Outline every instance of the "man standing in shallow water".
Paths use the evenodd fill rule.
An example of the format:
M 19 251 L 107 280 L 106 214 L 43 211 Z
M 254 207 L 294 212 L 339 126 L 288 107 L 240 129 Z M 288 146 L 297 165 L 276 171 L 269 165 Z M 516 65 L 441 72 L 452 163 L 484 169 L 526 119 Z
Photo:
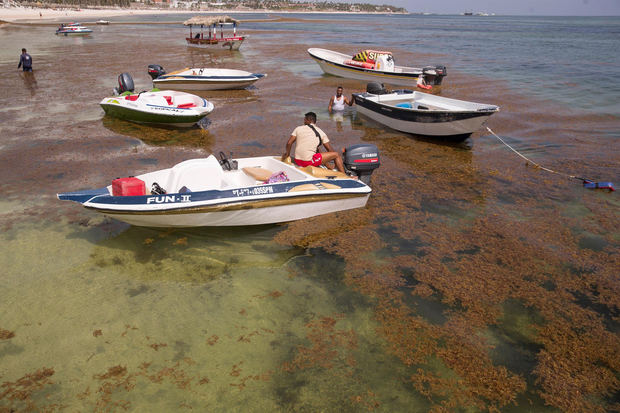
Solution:
M 337 87 L 336 95 L 331 97 L 328 107 L 329 114 L 333 111 L 344 111 L 345 107 L 345 103 L 351 107 L 354 102 L 353 98 L 350 100 L 343 96 L 343 89 L 342 85 Z
M 316 121 L 316 114 L 313 112 L 307 112 L 304 118 L 304 125 L 297 127 L 292 133 L 286 145 L 286 151 L 282 156 L 283 161 L 290 156 L 292 145 L 296 142 L 294 163 L 303 167 L 310 165 L 315 166 L 323 165 L 333 160 L 337 170 L 344 173 L 344 166 L 340 154 L 333 149 L 326 134 L 319 128 L 315 125 Z M 322 144 L 329 152 L 320 153 L 319 148 Z
M 32 59 L 30 55 L 27 52 L 25 48 L 22 48 L 22 53 L 20 56 L 20 61 L 18 65 L 18 70 L 21 66 L 22 67 L 24 72 L 32 72 Z

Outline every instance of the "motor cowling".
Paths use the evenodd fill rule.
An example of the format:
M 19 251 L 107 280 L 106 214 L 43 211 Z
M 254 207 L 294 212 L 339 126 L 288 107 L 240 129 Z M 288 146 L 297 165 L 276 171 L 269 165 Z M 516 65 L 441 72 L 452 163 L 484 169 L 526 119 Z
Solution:
M 425 75 L 427 80 L 436 85 L 440 85 L 442 81 L 443 77 L 447 76 L 447 68 L 441 64 L 436 66 L 430 66 L 422 68 L 422 73 Z
M 148 65 L 148 73 L 151 77 L 153 80 L 165 74 L 166 74 L 166 72 L 162 66 L 155 64 L 152 64 Z
M 385 88 L 383 84 L 376 82 L 368 82 L 366 91 L 371 94 L 380 95 L 389 93 Z
M 372 144 L 357 144 L 346 147 L 344 154 L 344 165 L 346 170 L 357 175 L 360 180 L 366 184 L 369 184 L 371 175 L 380 165 L 379 151 L 376 145 Z
M 130 74 L 128 73 L 123 73 L 118 76 L 118 86 L 114 90 L 116 94 L 121 94 L 125 92 L 133 92 L 134 90 L 134 83 L 132 78 Z

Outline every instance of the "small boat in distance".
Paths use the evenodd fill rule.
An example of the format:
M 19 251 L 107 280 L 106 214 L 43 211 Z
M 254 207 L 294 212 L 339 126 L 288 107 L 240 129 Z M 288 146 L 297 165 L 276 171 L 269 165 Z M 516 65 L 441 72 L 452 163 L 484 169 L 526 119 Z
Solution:
M 286 222 L 349 209 L 365 207 L 372 189 L 366 184 L 373 170 L 380 166 L 377 146 L 370 144 L 350 146 L 345 152 L 345 163 L 348 168 L 356 168 L 360 179 L 353 179 L 346 174 L 326 169 L 310 167 L 300 168 L 281 161 L 279 156 L 275 157 L 268 156 L 236 159 L 229 159 L 220 151 L 220 161 L 212 155 L 206 158 L 186 160 L 170 168 L 112 181 L 112 185 L 103 188 L 58 194 L 59 199 L 77 202 L 87 208 L 133 225 L 155 227 L 244 226 Z
M 215 90 L 238 89 L 246 88 L 258 80 L 266 76 L 266 74 L 252 73 L 245 71 L 233 69 L 201 68 L 187 68 L 168 73 L 159 65 L 149 65 L 148 72 L 152 78 L 154 87 L 165 89 L 198 91 Z
M 207 48 L 217 46 L 230 50 L 238 50 L 247 36 L 237 36 L 236 29 L 239 21 L 228 16 L 194 16 L 184 22 L 184 25 L 189 26 L 190 30 L 189 37 L 186 37 L 187 46 Z M 224 26 L 232 26 L 233 34 L 226 36 L 224 35 Z M 200 31 L 194 34 L 192 30 L 192 26 L 200 26 Z M 218 25 L 220 29 L 220 34 L 218 38 L 217 29 Z M 208 33 L 204 33 L 204 27 L 208 28 Z
M 184 127 L 190 127 L 194 125 L 210 113 L 214 108 L 212 103 L 201 97 L 183 92 L 168 90 L 133 93 L 133 81 L 127 72 L 119 75 L 119 89 L 115 89 L 122 94 L 117 96 L 107 97 L 102 100 L 100 104 L 106 114 L 121 119 L 139 123 Z
M 110 21 L 106 20 L 97 20 L 95 23 L 98 25 L 109 25 Z
M 395 65 L 392 53 L 387 51 L 364 50 L 353 56 L 321 48 L 309 48 L 308 52 L 326 74 L 371 82 L 383 82 L 394 85 L 415 87 L 419 76 L 423 74 L 428 85 L 440 85 L 443 79 L 447 74 L 446 66 L 431 66 L 420 68 L 407 67 Z
M 499 111 L 499 106 L 452 99 L 410 90 L 398 90 L 391 92 L 386 91 L 381 84 L 369 83 L 366 93 L 354 93 L 353 97 L 357 106 L 357 112 L 368 117 L 373 120 L 398 131 L 425 136 L 439 137 L 455 141 L 464 140 L 481 127 L 491 115 Z
M 84 26 L 79 23 L 62 23 L 54 34 L 58 35 L 71 36 L 84 35 L 90 35 L 92 32 L 92 30 Z

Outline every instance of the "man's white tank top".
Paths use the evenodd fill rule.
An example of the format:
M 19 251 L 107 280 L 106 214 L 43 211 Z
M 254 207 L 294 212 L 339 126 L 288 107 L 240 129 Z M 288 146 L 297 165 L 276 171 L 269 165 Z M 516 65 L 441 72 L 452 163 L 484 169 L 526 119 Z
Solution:
M 340 111 L 344 111 L 345 107 L 344 100 L 344 95 L 342 95 L 339 100 L 336 95 L 335 97 L 334 95 L 334 102 L 333 100 L 332 110 Z

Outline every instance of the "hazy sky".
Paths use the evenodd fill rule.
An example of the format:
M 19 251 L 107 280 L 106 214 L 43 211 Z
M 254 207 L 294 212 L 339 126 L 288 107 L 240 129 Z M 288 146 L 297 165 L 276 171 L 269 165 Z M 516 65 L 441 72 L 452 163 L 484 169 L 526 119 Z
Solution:
M 437 1 L 421 0 L 369 0 L 375 4 L 390 4 L 405 8 L 410 12 L 426 12 L 448 14 L 459 14 L 466 11 L 494 13 L 508 15 L 578 15 L 599 16 L 620 15 L 620 0 L 441 0 Z M 361 0 L 350 0 L 354 2 L 364 2 Z

